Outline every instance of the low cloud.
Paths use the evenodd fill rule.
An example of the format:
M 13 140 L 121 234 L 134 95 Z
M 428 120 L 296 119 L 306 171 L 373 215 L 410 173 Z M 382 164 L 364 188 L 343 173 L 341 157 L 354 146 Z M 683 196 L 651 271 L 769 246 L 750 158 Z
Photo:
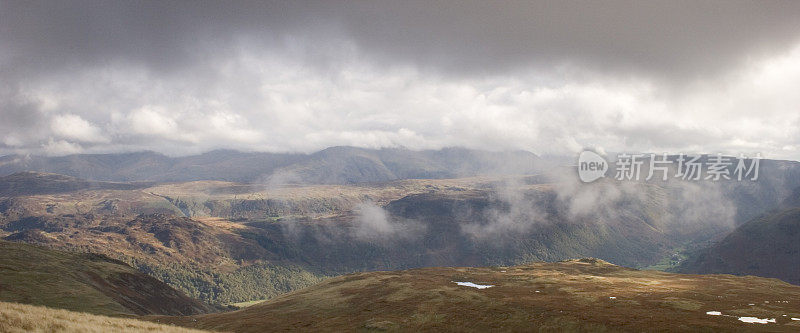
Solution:
M 708 230 L 725 231 L 735 227 L 737 211 L 736 203 L 726 195 L 726 189 L 722 184 L 709 181 L 688 181 L 672 179 L 666 182 L 658 181 L 648 182 L 640 181 L 619 181 L 612 179 L 602 179 L 593 183 L 583 183 L 571 172 L 550 174 L 555 178 L 554 187 L 558 200 L 566 209 L 568 221 L 592 221 L 596 223 L 604 223 L 633 218 L 645 221 L 658 230 L 672 236 L 680 235 L 691 238 L 693 233 L 708 234 Z M 729 188 L 728 192 L 735 191 Z
M 404 240 L 422 235 L 426 229 L 424 225 L 412 220 L 402 220 L 392 219 L 387 211 L 371 202 L 364 202 L 356 206 L 357 217 L 353 220 L 353 236 L 358 240 L 363 241 L 380 242 Z
M 551 223 L 550 217 L 545 210 L 547 205 L 547 197 L 543 193 L 530 191 L 519 179 L 508 178 L 493 186 L 491 200 L 499 204 L 490 206 L 488 210 L 484 211 L 480 214 L 474 214 L 477 218 L 461 226 L 461 231 L 474 239 L 485 240 L 500 239 L 507 236 L 528 233 L 538 226 Z
M 662 182 L 617 181 L 612 179 L 604 179 L 591 183 L 581 183 L 573 170 L 552 170 L 547 175 L 548 185 L 529 185 L 519 180 L 507 180 L 494 185 L 489 195 L 492 203 L 486 210 L 469 214 L 475 218 L 461 224 L 461 231 L 474 239 L 484 241 L 500 240 L 562 224 L 615 225 L 622 223 L 643 223 L 672 239 L 691 239 L 720 233 L 734 228 L 737 217 L 737 204 L 727 194 L 736 191 L 735 187 L 743 184 L 721 184 L 708 181 L 692 181 L 673 180 Z

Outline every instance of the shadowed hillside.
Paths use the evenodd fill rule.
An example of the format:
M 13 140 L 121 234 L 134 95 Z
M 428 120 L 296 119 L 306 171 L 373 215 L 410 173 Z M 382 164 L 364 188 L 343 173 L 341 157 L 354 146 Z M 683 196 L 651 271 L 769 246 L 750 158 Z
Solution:
M 681 272 L 694 273 L 722 273 L 742 275 L 753 275 L 778 278 L 794 284 L 800 285 L 800 187 L 779 208 L 752 220 L 740 226 L 719 242 L 705 249 L 699 251 L 677 269 Z
M 613 265 L 597 259 L 582 259 L 556 263 L 538 263 L 509 267 L 473 268 L 428 268 L 403 271 L 358 273 L 327 280 L 319 284 L 238 311 L 181 318 L 155 317 L 151 319 L 192 327 L 239 332 L 260 332 L 266 330 L 341 331 L 372 330 L 431 331 L 551 331 L 634 332 L 649 331 L 656 327 L 664 331 L 753 331 L 792 332 L 800 329 L 800 287 L 772 279 L 718 275 L 705 276 L 673 274 L 653 271 L 639 271 Z M 746 323 L 749 317 L 766 320 L 766 324 Z
M 209 307 L 191 298 L 148 275 L 142 273 L 123 263 L 101 255 L 68 253 L 25 244 L 12 243 L 0 241 L 0 300 L 46 306 L 90 313 L 112 315 L 143 314 L 188 315 L 212 311 Z

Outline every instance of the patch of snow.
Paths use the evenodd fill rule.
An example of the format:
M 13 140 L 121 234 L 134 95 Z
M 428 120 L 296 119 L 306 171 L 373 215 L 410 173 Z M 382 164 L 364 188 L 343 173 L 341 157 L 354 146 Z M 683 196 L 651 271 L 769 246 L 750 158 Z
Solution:
M 540 291 L 538 290 L 534 291 L 537 293 L 540 293 Z
M 608 297 L 611 299 L 616 299 L 616 297 L 612 296 Z
M 738 320 L 747 323 L 757 323 L 761 324 L 774 323 L 776 322 L 776 319 L 762 319 L 754 317 L 739 317 Z
M 756 304 L 751 303 L 747 305 L 751 306 L 754 306 Z
M 792 317 L 791 320 L 796 321 L 800 321 L 800 318 L 796 318 Z
M 493 287 L 493 285 L 481 285 L 470 282 L 454 282 L 460 286 L 475 287 L 473 288 L 482 289 Z
M 706 314 L 708 315 L 712 315 L 717 316 L 722 315 L 722 313 L 718 311 L 707 311 Z

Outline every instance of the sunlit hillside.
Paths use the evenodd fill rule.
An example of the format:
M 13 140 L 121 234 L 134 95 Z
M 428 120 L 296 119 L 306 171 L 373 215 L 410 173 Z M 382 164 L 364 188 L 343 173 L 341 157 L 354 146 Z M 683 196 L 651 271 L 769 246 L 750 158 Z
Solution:
M 132 319 L 115 318 L 90 314 L 15 303 L 0 302 L 0 332 L 65 332 L 99 333 L 112 332 L 168 332 L 172 333 L 185 332 L 204 332 L 197 330 L 189 329 Z

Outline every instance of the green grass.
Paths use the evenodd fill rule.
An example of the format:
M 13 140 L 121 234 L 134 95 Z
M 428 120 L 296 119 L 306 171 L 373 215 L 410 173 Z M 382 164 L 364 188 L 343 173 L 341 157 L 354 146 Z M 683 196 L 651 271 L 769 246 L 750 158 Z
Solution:
M 253 300 L 255 301 L 250 301 L 231 303 L 225 305 L 230 306 L 231 306 L 239 309 L 244 308 L 258 304 L 263 302 L 267 300 Z
M 682 247 L 676 247 L 669 251 L 655 264 L 647 266 L 641 267 L 639 269 L 646 270 L 669 271 L 679 266 L 683 261 L 687 259 L 687 251 L 685 247 L 681 246 Z

